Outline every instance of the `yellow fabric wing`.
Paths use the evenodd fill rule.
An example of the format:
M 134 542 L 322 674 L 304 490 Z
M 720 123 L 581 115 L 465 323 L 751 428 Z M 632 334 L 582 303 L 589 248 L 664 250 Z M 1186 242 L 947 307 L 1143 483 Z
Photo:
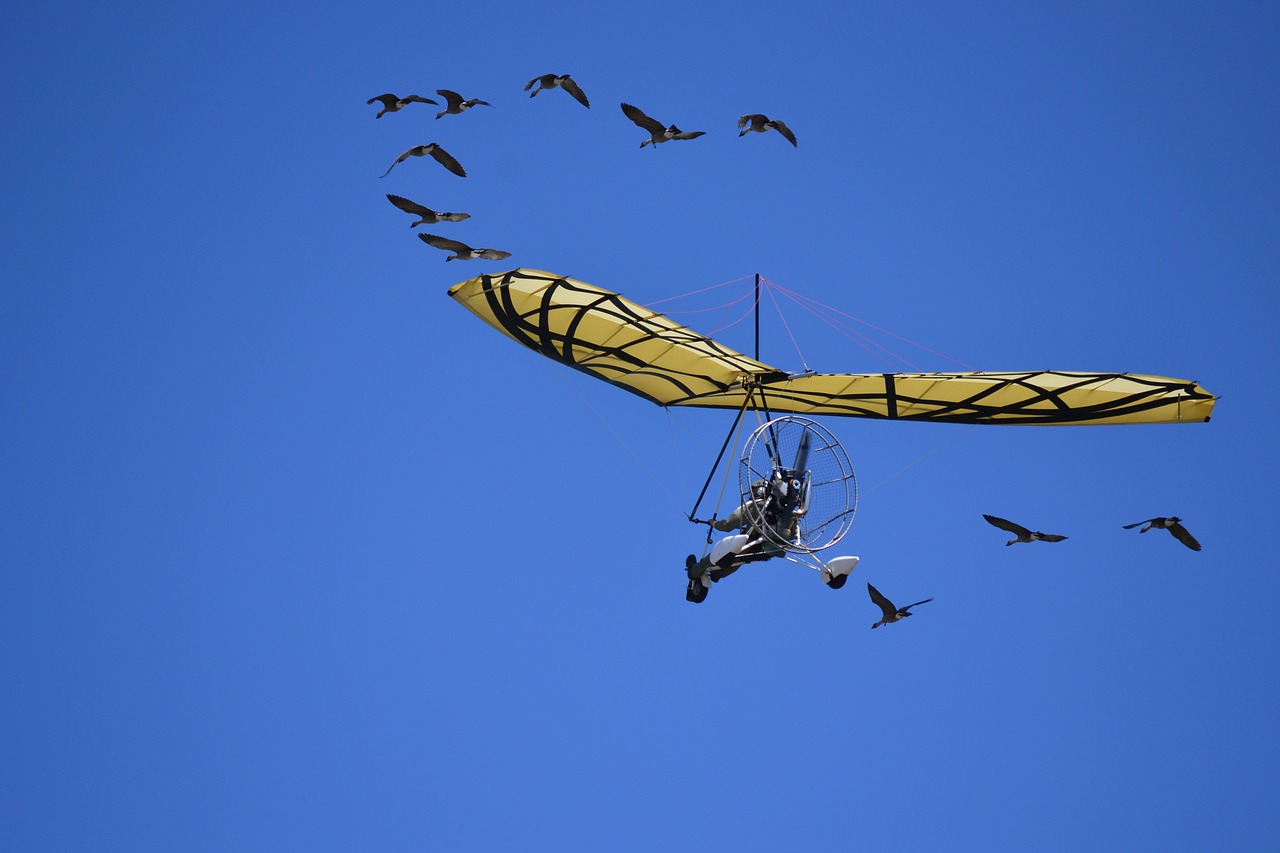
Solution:
M 484 275 L 452 287 L 449 295 L 514 340 L 546 356 L 620 386 L 661 405 L 673 405 L 705 395 L 723 394 L 743 376 L 767 373 L 773 369 L 619 295 L 582 282 L 539 271 L 520 269 L 497 275 Z
M 658 404 L 738 409 L 754 394 L 754 403 L 773 412 L 985 424 L 1115 424 L 1208 422 L 1216 398 L 1193 381 L 1131 374 L 1046 371 L 903 374 L 788 374 L 744 355 L 613 292 L 569 278 L 534 270 L 519 269 L 504 273 L 480 276 L 451 287 L 448 294 L 485 321 L 526 347 L 636 393 Z

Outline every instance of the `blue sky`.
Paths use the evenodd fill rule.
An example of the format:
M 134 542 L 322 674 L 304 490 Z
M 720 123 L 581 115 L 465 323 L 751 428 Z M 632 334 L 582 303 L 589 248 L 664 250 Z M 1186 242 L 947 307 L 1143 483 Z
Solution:
M 422 6 L 48 4 L 11 11 L 0 54 L 6 98 L 0 336 L 4 452 L 0 478 L 0 824 L 10 849 L 792 849 L 822 845 L 964 850 L 1273 849 L 1280 746 L 1274 512 L 1280 193 L 1280 11 L 1268 3 L 831 4 L 530 4 L 476 2 L 445 9 Z M 1210 425 L 1021 429 L 825 420 L 849 451 L 863 490 L 857 518 L 839 550 L 863 558 L 848 587 L 834 593 L 794 565 L 749 566 L 696 606 L 683 601 L 683 559 L 703 538 L 685 519 L 730 419 L 724 412 L 666 411 L 516 347 L 444 296 L 452 283 L 517 265 L 569 275 L 648 303 L 756 274 L 980 369 L 1115 370 L 1192 378 L 1222 397 Z M 793 305 L 763 317 L 762 359 L 784 368 L 877 373 L 885 364 Z M 418 241 L 386 192 L 473 217 L 431 231 L 512 252 L 510 262 L 454 262 Z M 440 88 L 494 104 L 438 120 L 421 104 L 375 121 L 369 96 Z M 644 151 L 619 102 L 707 136 Z M 914 619 L 873 632 L 867 580 L 900 603 L 933 596 Z M 1071 536 L 1065 543 L 1005 547 L 983 512 Z M 1176 513 L 1205 545 L 1201 554 L 1121 524 Z M 523 83 L 542 72 L 572 73 L 593 101 L 588 111 L 557 91 L 528 99 Z M 434 140 L 464 163 L 467 179 L 416 158 L 377 178 L 403 149 Z M 782 117 L 800 139 L 735 134 L 738 114 Z M 921 369 L 955 369 L 950 360 L 880 336 Z M 721 333 L 727 344 L 751 351 L 746 325 Z

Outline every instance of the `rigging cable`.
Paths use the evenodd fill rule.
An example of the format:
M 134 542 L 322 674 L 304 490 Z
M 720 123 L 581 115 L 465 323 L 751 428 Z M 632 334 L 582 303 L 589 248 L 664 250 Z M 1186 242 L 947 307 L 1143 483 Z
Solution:
M 687 515 L 688 520 L 695 523 L 711 523 L 696 518 L 697 510 L 701 503 L 729 444 L 732 438 L 736 448 L 736 437 L 744 414 L 752 399 L 751 395 L 747 394 L 740 408 L 711 469 L 693 508 Z M 720 496 L 717 501 L 717 512 L 719 507 L 719 501 L 723 498 L 724 485 L 722 485 Z M 726 484 L 728 467 L 726 465 Z
M 745 280 L 751 276 L 744 276 L 738 278 L 684 293 L 671 296 L 645 303 L 645 307 L 653 308 L 652 306 L 721 288 Z
M 815 306 L 832 315 L 840 315 L 888 336 L 892 337 L 972 371 L 977 371 L 975 367 L 910 339 L 880 327 L 853 315 L 827 305 L 812 298 L 791 290 L 769 281 L 770 287 L 776 289 L 837 330 L 845 329 L 840 333 L 852 340 L 855 335 L 860 338 L 867 337 L 855 331 L 848 324 L 824 315 L 815 310 Z M 916 369 L 909 361 L 879 344 L 874 345 Z M 859 344 L 868 348 L 866 344 Z
M 570 387 L 582 402 L 596 417 L 616 440 L 631 456 L 643 471 L 657 484 L 673 507 L 682 515 L 684 514 L 675 498 L 660 478 L 643 462 L 639 456 L 611 425 L 573 384 L 563 371 L 555 371 L 556 375 Z
M 895 472 L 874 485 L 862 491 L 863 496 L 868 494 L 889 482 L 924 460 L 954 443 L 969 433 L 978 424 L 969 424 L 966 429 L 924 453 Z
M 766 280 L 766 283 L 770 285 L 768 292 L 780 319 L 790 338 L 795 349 L 806 372 L 809 370 L 808 365 L 791 329 L 784 316 L 773 292 L 775 286 L 773 283 Z

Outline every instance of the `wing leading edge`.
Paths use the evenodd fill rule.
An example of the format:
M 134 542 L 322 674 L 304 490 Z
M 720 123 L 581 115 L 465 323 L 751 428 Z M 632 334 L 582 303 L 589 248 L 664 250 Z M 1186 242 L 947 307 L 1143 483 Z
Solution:
M 738 409 L 753 392 L 772 412 L 979 424 L 1136 424 L 1208 422 L 1217 398 L 1193 381 L 1135 374 L 1049 371 L 1001 372 L 840 374 L 788 374 L 742 354 L 615 293 L 576 280 L 536 270 L 518 269 L 504 273 L 479 276 L 451 287 L 448 294 L 486 322 L 524 346 L 659 404 Z

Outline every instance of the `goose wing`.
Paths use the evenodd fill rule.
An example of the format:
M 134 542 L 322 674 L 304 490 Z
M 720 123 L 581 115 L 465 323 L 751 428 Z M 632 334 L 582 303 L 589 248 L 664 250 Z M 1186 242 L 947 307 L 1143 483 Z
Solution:
M 1178 522 L 1173 522 L 1167 528 L 1176 539 L 1187 547 L 1195 551 L 1202 551 L 1200 543 Z
M 623 112 L 628 118 L 640 127 L 648 131 L 652 134 L 662 134 L 666 129 L 664 125 L 648 116 L 638 108 L 632 105 L 622 102 L 621 107 Z
M 422 241 L 436 248 L 457 253 L 472 253 L 472 248 L 459 241 L 431 234 L 423 233 L 419 233 L 418 236 Z
M 436 90 L 436 94 L 446 99 L 447 105 L 449 110 L 456 110 L 464 100 L 459 93 L 449 90 Z
M 774 128 L 789 142 L 795 147 L 798 147 L 798 143 L 794 134 L 784 122 L 775 119 L 772 123 Z
M 566 75 L 561 84 L 561 87 L 580 103 L 585 107 L 590 108 L 589 100 L 583 91 L 576 82 Z
M 381 177 L 385 177 L 396 165 L 404 161 L 410 156 L 419 156 L 424 153 L 424 146 L 415 146 L 401 153 Z
M 1019 536 L 1019 537 L 1030 536 L 1031 531 L 1028 529 L 1008 520 L 987 514 L 983 514 L 983 518 L 991 524 L 996 527 Z
M 869 582 L 867 585 L 869 594 L 872 601 L 881 608 L 885 617 L 890 618 L 896 615 L 898 609 Z
M 391 194 L 387 194 L 387 199 L 398 208 L 405 212 L 424 217 L 436 217 L 436 212 L 424 206 L 406 198 Z
M 437 145 L 433 145 L 430 151 L 432 157 L 451 172 L 461 177 L 466 177 L 466 172 L 455 158 Z

